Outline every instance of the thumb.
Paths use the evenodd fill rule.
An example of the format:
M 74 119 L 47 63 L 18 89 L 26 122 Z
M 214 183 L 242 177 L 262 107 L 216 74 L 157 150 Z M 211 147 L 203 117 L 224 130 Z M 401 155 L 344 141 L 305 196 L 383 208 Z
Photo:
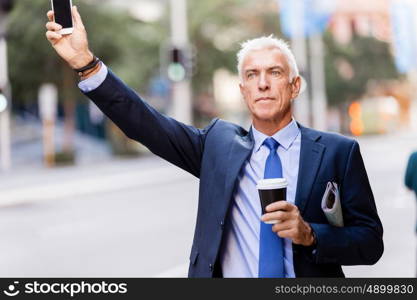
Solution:
M 84 29 L 84 25 L 81 18 L 80 14 L 79 14 L 77 6 L 73 6 L 72 9 L 72 13 L 73 17 L 74 25 L 75 28 Z

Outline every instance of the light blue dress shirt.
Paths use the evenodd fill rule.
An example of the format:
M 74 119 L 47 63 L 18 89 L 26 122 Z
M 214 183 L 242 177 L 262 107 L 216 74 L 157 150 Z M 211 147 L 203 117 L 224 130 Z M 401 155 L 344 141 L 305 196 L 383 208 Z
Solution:
M 223 277 L 258 277 L 259 244 L 261 209 L 259 195 L 256 187 L 258 180 L 263 179 L 265 163 L 270 151 L 263 143 L 268 136 L 258 131 L 252 126 L 253 133 L 255 144 L 250 158 L 245 164 L 239 176 L 239 182 L 234 195 L 234 200 L 230 209 L 223 245 L 220 256 Z M 293 119 L 287 126 L 276 133 L 272 136 L 280 145 L 277 150 L 279 156 L 281 160 L 283 171 L 283 176 L 288 180 L 287 195 L 287 201 L 294 204 L 298 177 L 299 162 L 301 139 L 301 134 L 296 122 Z M 295 277 L 293 262 L 292 247 L 292 241 L 289 239 L 284 239 L 284 256 L 285 277 Z
M 88 92 L 92 91 L 100 86 L 104 81 L 107 76 L 108 72 L 108 70 L 105 64 L 101 62 L 101 67 L 100 69 L 97 73 L 90 77 L 82 81 L 78 84 L 78 87 L 84 92 Z
M 255 144 L 250 158 L 246 163 L 239 176 L 239 183 L 234 195 L 234 200 L 230 209 L 228 224 L 226 230 L 222 249 L 220 255 L 223 277 L 258 277 L 259 242 L 261 210 L 260 200 L 256 185 L 259 180 L 263 179 L 265 163 L 270 151 L 263 143 L 268 136 L 252 127 Z M 297 184 L 301 139 L 301 134 L 296 122 L 292 120 L 287 126 L 276 133 L 272 136 L 280 145 L 277 150 L 283 169 L 283 176 L 288 180 L 287 195 L 287 201 L 294 204 Z M 84 92 L 89 92 L 100 86 L 104 81 L 108 73 L 107 67 L 102 63 L 101 69 L 93 76 L 79 83 L 79 88 Z M 292 241 L 284 238 L 284 248 L 285 256 L 284 261 L 286 277 L 295 277 L 292 252 Z

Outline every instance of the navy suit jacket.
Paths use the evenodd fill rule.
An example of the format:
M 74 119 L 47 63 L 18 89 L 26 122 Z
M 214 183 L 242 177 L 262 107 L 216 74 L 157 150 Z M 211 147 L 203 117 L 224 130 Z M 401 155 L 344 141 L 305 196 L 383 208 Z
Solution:
M 98 88 L 86 94 L 128 137 L 142 143 L 153 153 L 192 174 L 200 179 L 198 211 L 194 236 L 190 257 L 189 277 L 212 277 L 219 257 L 225 225 L 231 204 L 239 173 L 251 154 L 254 144 L 252 134 L 239 126 L 216 118 L 205 129 L 198 129 L 184 124 L 161 114 L 147 104 L 110 71 L 107 77 Z M 372 192 L 357 142 L 341 135 L 316 131 L 299 125 L 301 132 L 301 143 L 299 173 L 295 202 L 303 218 L 311 225 L 317 236 L 317 244 L 314 249 L 293 244 L 294 269 L 297 277 L 340 277 L 344 276 L 340 265 L 375 264 L 383 254 L 382 226 L 378 216 Z M 329 181 L 337 182 L 340 187 L 342 205 L 345 227 L 330 226 L 321 209 L 322 196 Z

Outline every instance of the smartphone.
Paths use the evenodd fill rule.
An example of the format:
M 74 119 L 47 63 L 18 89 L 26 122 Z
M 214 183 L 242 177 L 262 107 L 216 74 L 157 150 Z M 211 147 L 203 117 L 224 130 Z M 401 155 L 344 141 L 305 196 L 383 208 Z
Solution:
M 73 30 L 72 5 L 72 0 L 51 0 L 52 9 L 54 12 L 54 21 L 62 26 L 62 28 L 58 33 L 62 35 L 72 34 Z

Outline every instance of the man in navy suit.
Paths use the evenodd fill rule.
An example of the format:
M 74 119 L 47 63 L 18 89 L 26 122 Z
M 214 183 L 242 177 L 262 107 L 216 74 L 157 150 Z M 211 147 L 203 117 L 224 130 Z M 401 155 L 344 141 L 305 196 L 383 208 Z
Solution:
M 200 129 L 184 124 L 161 114 L 151 107 L 111 72 L 102 62 L 96 61 L 88 47 L 87 35 L 78 12 L 74 6 L 74 31 L 72 35 L 63 36 L 58 33 L 61 27 L 53 21 L 53 12 L 48 12 L 47 37 L 56 51 L 81 77 L 80 88 L 129 138 L 139 141 L 157 155 L 200 178 L 198 214 L 190 258 L 189 277 L 344 277 L 341 265 L 375 264 L 383 253 L 382 226 L 378 216 L 372 192 L 357 142 L 341 135 L 316 131 L 302 126 L 295 121 L 292 115 L 292 103 L 299 93 L 301 81 L 294 57 L 286 43 L 272 37 L 263 37 L 245 42 L 238 54 L 238 65 L 241 92 L 251 115 L 252 125 L 249 131 L 237 125 L 218 119 L 213 120 L 206 128 Z M 267 207 L 267 213 L 261 216 L 260 200 L 255 184 L 269 172 L 278 171 L 288 181 L 287 201 L 277 201 Z M 329 224 L 321 208 L 321 200 L 328 182 L 336 182 L 340 188 L 344 227 L 336 227 Z M 269 249 L 279 245 L 280 254 L 269 260 L 260 250 L 266 239 L 275 239 Z M 264 221 L 276 221 L 265 233 L 260 230 Z M 281 268 L 279 272 L 265 273 L 261 266 Z

